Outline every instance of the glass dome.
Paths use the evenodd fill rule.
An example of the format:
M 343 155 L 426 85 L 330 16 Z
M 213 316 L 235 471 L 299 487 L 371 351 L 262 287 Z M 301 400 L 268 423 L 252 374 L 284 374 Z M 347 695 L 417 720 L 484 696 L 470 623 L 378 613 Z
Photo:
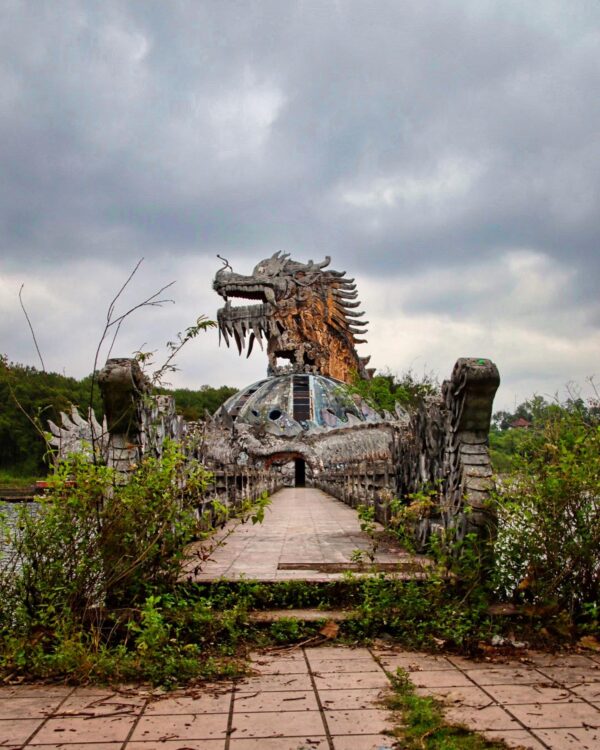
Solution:
M 294 435 L 311 429 L 334 429 L 362 422 L 382 422 L 378 413 L 367 404 L 344 383 L 324 376 L 312 374 L 287 374 L 265 378 L 243 389 L 228 399 L 222 407 L 234 421 L 258 426 L 263 425 L 270 433 Z

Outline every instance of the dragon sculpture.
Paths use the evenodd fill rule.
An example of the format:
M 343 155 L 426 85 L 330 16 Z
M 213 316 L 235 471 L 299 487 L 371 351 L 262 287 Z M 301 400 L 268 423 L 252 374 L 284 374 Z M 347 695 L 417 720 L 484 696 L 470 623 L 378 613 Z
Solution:
M 369 378 L 373 372 L 367 369 L 369 358 L 359 357 L 354 346 L 365 341 L 357 337 L 366 332 L 367 321 L 360 320 L 364 313 L 356 310 L 360 305 L 354 279 L 344 279 L 345 273 L 326 269 L 330 262 L 329 256 L 319 264 L 310 260 L 306 263 L 295 262 L 289 255 L 277 252 L 273 256 L 258 263 L 250 276 L 234 273 L 228 263 L 216 274 L 213 287 L 227 302 L 217 313 L 219 332 L 229 347 L 230 338 L 235 339 L 240 355 L 246 346 L 248 336 L 247 357 L 251 352 L 256 339 L 261 347 L 266 339 L 270 374 L 278 374 L 281 370 L 277 363 L 278 359 L 289 360 L 293 371 L 316 373 L 350 383 L 356 375 L 362 378 Z M 255 300 L 260 304 L 232 307 L 231 298 Z
M 487 358 L 460 358 L 440 390 L 407 407 L 379 414 L 337 381 L 349 382 L 356 376 L 369 378 L 368 359 L 359 357 L 354 348 L 364 330 L 355 283 L 343 273 L 327 269 L 330 261 L 299 263 L 280 253 L 258 263 L 250 277 L 235 273 L 228 263 L 217 272 L 213 287 L 227 303 L 218 313 L 218 327 L 227 344 L 234 339 L 240 353 L 266 341 L 270 376 L 239 391 L 202 423 L 186 423 L 177 415 L 173 396 L 153 395 L 135 359 L 110 359 L 98 376 L 107 419 L 101 427 L 91 413 L 89 423 L 75 411 L 62 417 L 63 427 L 50 424 L 59 456 L 76 450 L 90 456 L 94 449 L 124 482 L 145 455 L 160 456 L 165 437 L 179 442 L 187 455 L 195 457 L 215 473 L 215 495 L 230 505 L 288 483 L 306 481 L 351 505 L 373 505 L 376 519 L 385 522 L 391 516 L 390 498 L 397 497 L 410 508 L 417 548 L 426 550 L 429 537 L 449 532 L 459 541 L 470 533 L 485 541 L 493 539 L 496 519 L 490 497 L 493 481 L 488 435 L 494 395 L 500 381 L 497 366 Z M 231 298 L 257 301 L 254 305 L 232 307 Z M 289 361 L 290 367 L 278 367 L 280 359 Z

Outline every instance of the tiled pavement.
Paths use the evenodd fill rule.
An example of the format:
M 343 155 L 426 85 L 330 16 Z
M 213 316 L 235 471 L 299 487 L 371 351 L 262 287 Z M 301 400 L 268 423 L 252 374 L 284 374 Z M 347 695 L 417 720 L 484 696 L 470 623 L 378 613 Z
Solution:
M 445 716 L 451 722 L 462 723 L 491 737 L 500 737 L 511 747 L 554 750 L 600 750 L 600 656 L 571 655 L 562 656 L 528 652 L 522 660 L 503 663 L 478 662 L 460 657 L 387 652 L 375 652 L 387 670 L 393 672 L 397 667 L 407 670 L 420 695 L 434 695 L 446 705 Z
M 392 728 L 394 719 L 380 702 L 390 686 L 385 670 L 393 673 L 398 666 L 406 670 L 421 694 L 437 696 L 444 701 L 448 718 L 484 732 L 489 737 L 501 737 L 512 747 L 553 750 L 600 750 L 600 657 L 579 655 L 562 657 L 529 653 L 525 661 L 502 663 L 475 662 L 459 657 L 418 654 L 389 649 L 303 648 L 274 655 L 254 655 L 254 675 L 234 684 L 226 683 L 162 695 L 134 688 L 119 691 L 58 686 L 21 686 L 0 688 L 0 748 L 42 750 L 246 750 L 378 750 L 395 747 L 391 736 L 381 733 Z
M 228 524 L 227 530 L 235 527 L 234 533 L 227 537 L 225 544 L 215 549 L 201 571 L 192 576 L 196 581 L 209 581 L 221 578 L 228 580 L 243 578 L 264 581 L 275 581 L 299 579 L 306 581 L 325 581 L 343 578 L 342 573 L 324 570 L 322 566 L 351 563 L 355 550 L 369 551 L 372 545 L 369 537 L 361 531 L 357 511 L 316 488 L 289 488 L 281 490 L 273 495 L 262 524 L 239 524 L 235 521 Z M 381 545 L 377 552 L 375 563 L 408 564 L 425 559 L 418 556 L 411 556 L 401 550 Z M 188 574 L 195 567 L 197 560 L 192 553 L 187 569 Z

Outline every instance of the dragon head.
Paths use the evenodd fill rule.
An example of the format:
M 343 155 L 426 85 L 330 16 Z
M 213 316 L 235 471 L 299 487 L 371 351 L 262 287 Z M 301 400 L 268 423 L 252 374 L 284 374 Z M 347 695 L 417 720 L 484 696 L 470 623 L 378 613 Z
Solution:
M 217 313 L 219 332 L 228 346 L 231 337 L 235 341 L 240 354 L 247 347 L 247 357 L 251 353 L 255 340 L 263 348 L 263 341 L 267 342 L 270 371 L 274 373 L 278 371 L 277 359 L 288 360 L 295 370 L 317 372 L 347 381 L 351 380 L 353 371 L 366 378 L 368 374 L 365 368 L 369 358 L 360 358 L 354 350 L 355 344 L 364 342 L 355 336 L 366 332 L 360 319 L 364 313 L 355 310 L 360 304 L 353 279 L 345 279 L 345 273 L 326 269 L 330 262 L 329 256 L 319 263 L 312 262 L 302 263 L 292 260 L 289 255 L 277 252 L 273 256 L 258 263 L 250 276 L 234 273 L 228 263 L 217 272 L 212 288 L 227 302 Z M 231 298 L 257 301 L 254 305 L 232 306 Z

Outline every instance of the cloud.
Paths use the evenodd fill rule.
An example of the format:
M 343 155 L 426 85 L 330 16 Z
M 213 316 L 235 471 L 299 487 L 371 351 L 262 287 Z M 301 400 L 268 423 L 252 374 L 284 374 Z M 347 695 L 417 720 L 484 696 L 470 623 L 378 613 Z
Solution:
M 244 6 L 234 3 L 81 2 L 68 0 L 58 12 L 54 3 L 6 3 L 0 24 L 0 226 L 2 244 L 3 346 L 11 356 L 29 361 L 12 290 L 24 280 L 33 311 L 52 324 L 48 339 L 59 369 L 81 372 L 89 368 L 88 345 L 106 299 L 141 255 L 150 286 L 177 277 L 179 305 L 151 330 L 167 340 L 199 312 L 215 312 L 209 284 L 220 252 L 248 272 L 258 260 L 281 248 L 302 259 L 332 255 L 335 268 L 347 268 L 366 292 L 374 358 L 395 368 L 423 358 L 444 372 L 466 349 L 496 353 L 507 388 L 557 387 L 593 367 L 600 317 L 597 300 L 600 181 L 600 101 L 593 94 L 599 87 L 600 7 L 594 3 L 453 2 L 449 0 L 377 3 L 265 0 Z M 239 385 L 263 371 L 258 358 L 232 366 L 231 352 L 216 353 L 208 334 L 198 345 L 199 358 L 184 355 L 190 382 L 228 382 L 233 369 Z M 148 337 L 133 320 L 123 336 L 124 351 Z M 405 343 L 393 352 L 384 342 L 399 330 Z
M 597 327 L 598 303 L 583 305 L 577 295 L 577 276 L 571 269 L 541 254 L 520 250 L 511 252 L 494 260 L 474 264 L 467 275 L 451 267 L 425 271 L 406 278 L 369 280 L 360 287 L 371 322 L 368 349 L 373 355 L 372 364 L 398 372 L 412 368 L 448 377 L 458 355 L 491 358 L 499 365 L 502 381 L 496 403 L 509 407 L 514 406 L 515 396 L 522 400 L 537 392 L 552 396 L 573 381 L 584 387 L 587 378 L 598 373 L 598 352 L 600 348 L 600 332 Z M 435 301 L 430 301 L 431 290 L 436 290 Z

